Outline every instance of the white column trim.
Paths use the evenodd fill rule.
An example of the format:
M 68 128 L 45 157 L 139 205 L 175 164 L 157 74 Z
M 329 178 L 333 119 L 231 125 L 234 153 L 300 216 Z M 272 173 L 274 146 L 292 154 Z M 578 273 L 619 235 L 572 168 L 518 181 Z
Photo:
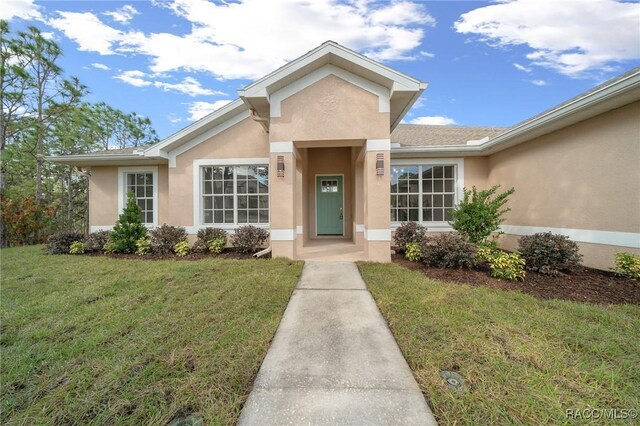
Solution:
M 296 225 L 296 234 L 298 235 L 302 235 L 304 230 L 303 226 L 298 225 L 297 227 Z
M 90 231 L 91 233 L 101 231 L 110 231 L 112 230 L 114 226 L 112 225 L 93 225 L 91 226 L 90 227 Z
M 365 147 L 365 152 L 374 151 L 389 151 L 391 147 L 390 139 L 367 139 Z
M 592 230 L 586 229 L 561 228 L 541 227 L 513 225 L 501 225 L 500 229 L 507 234 L 518 235 L 530 235 L 541 232 L 550 232 L 557 234 L 564 235 L 577 242 L 627 247 L 640 249 L 640 233 L 611 231 Z
M 270 153 L 290 153 L 295 155 L 295 147 L 293 142 L 289 141 L 281 141 L 277 142 L 270 142 Z
M 391 229 L 369 229 L 365 228 L 364 232 L 364 236 L 365 240 L 370 241 L 391 241 Z
M 356 224 L 355 227 L 355 231 L 358 233 L 364 233 L 365 231 L 365 225 L 363 224 Z
M 273 241 L 294 241 L 296 238 L 296 229 L 271 229 L 270 234 L 270 239 Z

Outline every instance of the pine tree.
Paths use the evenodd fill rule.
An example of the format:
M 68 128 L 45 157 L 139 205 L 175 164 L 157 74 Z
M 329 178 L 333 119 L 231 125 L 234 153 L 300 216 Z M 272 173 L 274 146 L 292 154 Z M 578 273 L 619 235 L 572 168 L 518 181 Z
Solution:
M 113 252 L 119 252 L 132 253 L 136 251 L 136 242 L 141 238 L 146 237 L 147 231 L 141 220 L 141 210 L 137 203 L 133 192 L 129 192 L 126 206 L 120 215 L 114 227 L 110 240 L 113 245 Z

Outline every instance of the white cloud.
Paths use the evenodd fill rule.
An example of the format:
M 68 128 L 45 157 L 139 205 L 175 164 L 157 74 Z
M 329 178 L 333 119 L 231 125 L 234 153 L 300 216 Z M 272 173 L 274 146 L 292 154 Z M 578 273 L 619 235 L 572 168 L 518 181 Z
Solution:
M 211 102 L 197 101 L 190 104 L 188 110 L 190 114 L 189 121 L 196 121 L 217 110 L 233 101 L 230 100 L 217 100 L 219 101 Z
M 544 80 L 537 79 L 535 80 L 530 80 L 531 83 L 537 86 L 546 86 L 548 83 Z
M 180 83 L 172 83 L 148 79 L 159 76 L 155 75 L 150 75 L 138 70 L 124 71 L 113 77 L 129 84 L 138 87 L 152 86 L 163 89 L 165 91 L 170 91 L 188 95 L 193 97 L 197 96 L 214 95 L 227 95 L 223 92 L 209 89 L 202 86 L 199 81 L 192 77 L 185 77 Z
M 63 32 L 69 38 L 75 41 L 79 44 L 79 50 L 86 51 L 96 52 L 102 55 L 114 54 L 113 44 L 121 41 L 127 36 L 122 32 L 102 23 L 95 15 L 89 12 L 80 13 L 60 11 L 57 18 L 53 18 L 48 21 L 49 25 Z
M 527 67 L 518 63 L 514 63 L 513 66 L 517 69 L 524 72 L 529 73 L 533 70 L 529 67 Z
M 103 15 L 110 16 L 114 20 L 122 24 L 128 24 L 129 22 L 134 16 L 139 14 L 140 12 L 131 5 L 125 5 L 118 9 L 112 11 L 104 12 Z
M 144 87 L 149 86 L 153 84 L 152 82 L 144 79 L 146 75 L 144 72 L 136 70 L 128 70 L 130 71 L 125 71 L 118 75 L 114 76 L 114 78 L 118 79 L 128 84 L 132 85 L 136 87 Z
M 33 0 L 3 0 L 0 9 L 0 19 L 9 21 L 16 18 L 27 20 L 33 19 L 41 21 L 42 17 L 40 10 L 40 6 L 36 5 Z
M 458 33 L 479 35 L 480 40 L 497 47 L 505 47 L 519 45 L 526 45 L 533 51 L 525 56 L 534 65 L 549 68 L 571 77 L 580 77 L 593 72 L 605 72 L 614 70 L 617 63 L 640 58 L 640 44 L 638 40 L 638 23 L 640 19 L 640 4 L 610 0 L 570 1 L 528 0 L 509 0 L 483 7 L 464 13 L 454 25 Z
M 435 54 L 431 52 L 425 51 L 420 51 L 420 55 L 424 57 L 430 58 L 434 58 L 435 56 Z
M 342 3 L 337 0 L 294 1 L 288 0 L 275 1 L 249 0 L 215 3 L 204 0 L 176 0 L 172 3 L 156 2 L 155 6 L 169 8 L 173 13 L 191 23 L 191 32 L 179 35 L 163 32 L 146 33 L 134 30 L 123 32 L 101 22 L 96 16 L 89 13 L 61 12 L 60 17 L 50 22 L 80 45 L 80 50 L 89 50 L 103 54 L 130 53 L 148 56 L 151 61 L 151 71 L 155 73 L 170 72 L 178 70 L 207 72 L 220 79 L 255 79 L 268 73 L 330 39 L 379 60 L 415 59 L 414 50 L 419 47 L 424 36 L 423 24 L 434 25 L 435 21 L 419 2 L 401 1 L 383 5 L 366 1 Z
M 97 69 L 104 70 L 110 70 L 111 68 L 104 64 L 100 63 L 92 63 L 91 66 Z
M 411 124 L 430 125 L 451 125 L 456 124 L 455 120 L 451 118 L 444 116 L 424 116 L 420 117 L 416 117 L 410 121 Z

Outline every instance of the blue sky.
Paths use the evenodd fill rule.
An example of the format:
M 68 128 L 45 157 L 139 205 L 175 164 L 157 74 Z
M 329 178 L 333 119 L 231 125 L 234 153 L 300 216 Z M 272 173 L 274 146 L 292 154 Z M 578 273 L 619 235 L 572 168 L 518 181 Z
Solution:
M 495 2 L 435 1 L 242 0 L 230 1 L 183 0 L 161 1 L 61 1 L 3 0 L 0 18 L 9 20 L 13 32 L 33 24 L 58 42 L 65 54 L 60 62 L 66 74 L 78 76 L 90 89 L 89 101 L 104 101 L 118 108 L 150 117 L 160 137 L 165 137 L 236 97 L 236 90 L 329 39 L 367 55 L 430 85 L 404 121 L 417 123 L 498 126 L 513 125 L 640 64 L 640 3 L 609 0 L 520 0 Z

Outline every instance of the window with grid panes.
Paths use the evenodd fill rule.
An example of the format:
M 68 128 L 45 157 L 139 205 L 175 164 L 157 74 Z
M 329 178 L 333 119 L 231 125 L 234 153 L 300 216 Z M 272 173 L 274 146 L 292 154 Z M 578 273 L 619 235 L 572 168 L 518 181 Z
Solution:
M 126 186 L 125 197 L 127 197 L 129 192 L 133 192 L 137 203 L 141 210 L 141 223 L 150 225 L 154 223 L 153 198 L 153 172 L 131 172 L 126 174 Z
M 455 176 L 456 170 L 454 165 L 432 165 L 424 164 L 420 165 L 391 165 L 391 222 L 411 221 L 428 222 L 445 222 L 450 220 L 450 213 L 455 204 L 456 193 Z
M 202 220 L 204 224 L 254 224 L 269 223 L 268 166 L 263 165 L 241 166 L 202 166 Z

